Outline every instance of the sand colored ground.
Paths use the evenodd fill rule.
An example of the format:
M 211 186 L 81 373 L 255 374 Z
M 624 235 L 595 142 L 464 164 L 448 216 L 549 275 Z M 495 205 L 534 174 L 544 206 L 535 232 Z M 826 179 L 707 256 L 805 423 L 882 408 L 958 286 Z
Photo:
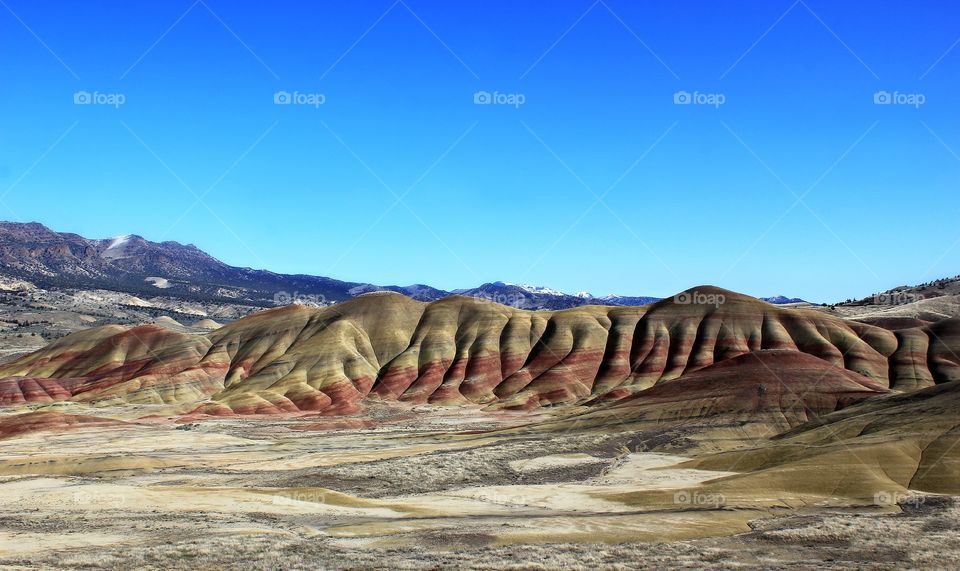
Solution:
M 906 535 L 925 525 L 960 529 L 960 521 L 949 497 L 909 488 L 918 457 L 869 440 L 801 447 L 821 428 L 803 429 L 773 440 L 742 437 L 739 448 L 718 454 L 676 444 L 709 431 L 692 425 L 657 450 L 636 444 L 648 432 L 623 425 L 617 430 L 580 427 L 559 433 L 549 416 L 458 408 L 418 408 L 381 404 L 358 416 L 364 427 L 311 431 L 316 417 L 209 420 L 185 424 L 158 420 L 68 424 L 46 421 L 49 428 L 0 440 L 0 565 L 42 568 L 53 565 L 103 567 L 211 568 L 234 565 L 270 568 L 272 563 L 353 568 L 390 560 L 399 569 L 441 565 L 551 567 L 624 567 L 659 544 L 660 554 L 672 553 L 673 563 L 722 561 L 767 567 L 792 564 L 791 550 L 776 552 L 779 560 L 743 560 L 759 543 L 786 531 L 757 532 L 785 524 L 792 529 L 811 518 L 848 518 L 842 530 L 855 537 L 859 527 L 906 525 L 903 510 L 914 510 L 917 522 L 899 531 Z M 874 416 L 896 406 L 933 407 L 948 403 L 954 392 L 942 389 L 924 399 L 861 407 Z M 842 412 L 830 424 L 863 422 L 862 415 Z M 922 560 L 925 554 L 900 548 L 897 554 Z M 874 461 L 883 464 L 884 478 L 872 470 Z M 693 555 L 691 545 L 712 545 Z
M 427 305 L 385 294 L 325 309 L 287 308 L 249 317 L 202 336 L 158 327 L 109 326 L 81 332 L 2 368 L 0 394 L 0 566 L 113 568 L 440 567 L 601 568 L 635 567 L 639 559 L 654 565 L 785 567 L 847 561 L 861 568 L 886 568 L 895 561 L 928 564 L 931 545 L 940 547 L 939 562 L 958 562 L 960 520 L 953 497 L 960 494 L 960 356 L 960 320 L 894 331 L 807 312 L 781 309 L 739 295 L 711 309 L 666 301 L 646 308 L 583 308 L 539 315 L 458 297 Z

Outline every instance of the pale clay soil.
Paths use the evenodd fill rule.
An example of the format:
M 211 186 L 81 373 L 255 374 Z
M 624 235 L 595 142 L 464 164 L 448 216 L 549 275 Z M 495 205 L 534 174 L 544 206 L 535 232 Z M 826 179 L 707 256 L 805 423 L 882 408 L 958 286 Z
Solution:
M 302 430 L 319 419 L 218 420 L 182 425 L 168 422 L 34 434 L 0 441 L 0 568 L 160 569 L 433 568 L 608 569 L 647 567 L 756 568 L 942 569 L 960 567 L 960 509 L 949 496 L 920 496 L 903 505 L 883 509 L 847 506 L 840 502 L 785 501 L 753 508 L 731 507 L 694 491 L 701 484 L 728 474 L 677 466 L 691 454 L 682 447 L 646 447 L 643 434 L 483 432 L 487 429 L 524 425 L 542 418 L 525 413 L 483 413 L 473 410 L 422 407 L 418 410 L 376 410 L 363 417 L 372 426 Z M 674 500 L 672 504 L 626 505 L 612 496 L 617 493 L 652 490 Z

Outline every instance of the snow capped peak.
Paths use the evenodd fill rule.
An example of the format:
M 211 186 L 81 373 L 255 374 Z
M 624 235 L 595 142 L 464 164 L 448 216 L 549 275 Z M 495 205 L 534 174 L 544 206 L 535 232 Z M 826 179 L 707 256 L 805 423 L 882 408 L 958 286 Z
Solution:
M 516 287 L 521 289 L 526 292 L 534 294 L 565 297 L 570 295 L 560 291 L 549 287 L 539 286 L 528 284 L 516 284 L 508 282 L 502 282 L 498 281 L 491 284 L 498 287 Z M 593 299 L 593 295 L 588 292 L 583 291 L 578 293 L 573 296 L 583 299 Z
M 520 288 L 530 293 L 548 295 L 562 296 L 566 294 L 557 290 L 548 287 L 529 285 L 531 284 L 506 284 L 509 285 L 515 285 Z
M 134 235 L 122 235 L 116 237 L 111 240 L 106 249 L 102 252 L 101 257 L 108 259 L 117 259 L 126 257 L 127 253 L 127 247 L 131 245 L 131 240 Z
M 622 305 L 645 305 L 659 300 L 660 298 L 641 296 L 624 296 L 617 294 L 609 294 L 601 296 L 597 296 L 587 291 L 580 291 L 574 294 L 570 294 L 548 287 L 497 281 L 485 285 L 489 287 L 500 288 L 516 288 L 526 293 L 521 293 L 514 291 L 508 295 L 520 297 L 526 297 L 535 304 L 539 303 L 545 307 L 568 307 L 591 304 Z M 469 292 L 473 290 L 460 290 L 460 292 Z M 532 296 L 543 296 L 538 299 Z
M 113 238 L 110 244 L 108 245 L 107 250 L 115 249 L 120 248 L 128 242 L 133 235 L 121 235 Z
M 767 302 L 772 304 L 781 305 L 797 303 L 806 303 L 805 301 L 799 298 L 791 298 L 781 295 L 770 297 L 761 297 L 760 299 Z

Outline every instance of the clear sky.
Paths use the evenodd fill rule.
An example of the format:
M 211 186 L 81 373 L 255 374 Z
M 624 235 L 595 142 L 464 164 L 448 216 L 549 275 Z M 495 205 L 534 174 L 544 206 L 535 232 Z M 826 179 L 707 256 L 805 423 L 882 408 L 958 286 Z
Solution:
M 732 3 L 604 0 L 474 2 L 411 0 L 304 2 L 1 0 L 0 10 L 0 216 L 99 238 L 128 233 L 195 244 L 230 264 L 385 284 L 426 283 L 449 290 L 497 280 L 545 285 L 567 291 L 663 296 L 706 282 L 755 295 L 785 294 L 826 302 L 960 273 L 960 200 L 960 8 L 947 2 L 850 2 L 771 0 Z M 491 103 L 474 103 L 479 91 L 489 92 Z

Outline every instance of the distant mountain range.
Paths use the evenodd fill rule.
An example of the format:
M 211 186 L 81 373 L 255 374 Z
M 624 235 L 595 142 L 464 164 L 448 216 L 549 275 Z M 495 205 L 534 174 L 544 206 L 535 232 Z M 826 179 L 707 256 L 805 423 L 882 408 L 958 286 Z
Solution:
M 760 298 L 760 299 L 769 303 L 778 305 L 798 303 L 808 303 L 804 300 L 799 298 L 791 298 L 781 295 L 776 296 Z
M 230 266 L 193 246 L 171 241 L 153 242 L 136 235 L 126 235 L 108 239 L 89 239 L 76 234 L 56 232 L 39 223 L 0 222 L 0 273 L 32 282 L 43 288 L 106 289 L 140 295 L 163 295 L 187 299 L 246 304 L 265 307 L 295 303 L 311 305 L 329 305 L 375 291 L 394 291 L 420 301 L 432 301 L 454 294 L 482 298 L 505 305 L 528 310 L 559 309 L 589 305 L 635 306 L 659 301 L 656 297 L 611 295 L 596 297 L 586 292 L 569 294 L 546 287 L 495 282 L 468 289 L 446 291 L 426 285 L 388 286 L 343 281 L 327 277 L 299 274 L 280 274 L 269 271 Z M 797 303 L 803 300 L 779 296 L 762 299 L 774 304 Z

